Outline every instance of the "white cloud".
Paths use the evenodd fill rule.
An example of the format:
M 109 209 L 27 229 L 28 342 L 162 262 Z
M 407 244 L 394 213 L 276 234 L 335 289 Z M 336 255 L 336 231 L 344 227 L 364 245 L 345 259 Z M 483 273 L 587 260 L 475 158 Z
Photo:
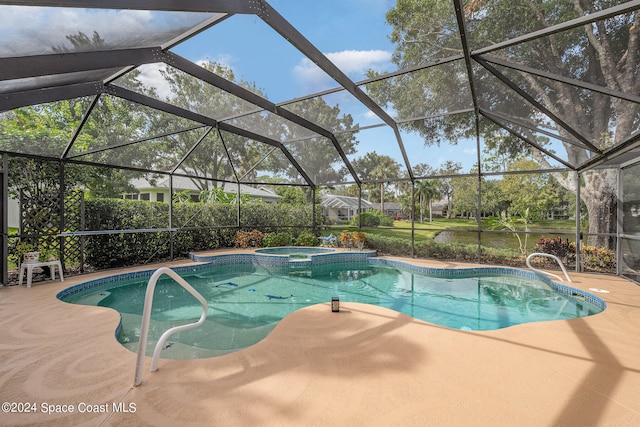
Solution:
M 383 50 L 372 50 L 364 51 L 349 50 L 341 52 L 329 53 L 326 55 L 339 68 L 348 75 L 357 74 L 364 74 L 369 68 L 378 69 L 382 66 L 388 64 L 391 59 L 391 53 Z
M 138 68 L 140 74 L 137 79 L 146 86 L 151 88 L 155 88 L 160 99 L 163 100 L 169 98 L 172 94 L 170 86 L 166 79 L 161 75 L 161 71 L 166 68 L 165 64 L 159 63 L 147 64 Z
M 384 70 L 391 60 L 391 53 L 383 50 L 368 50 L 364 51 L 352 50 L 346 50 L 346 51 L 326 53 L 327 58 L 352 79 L 356 81 L 364 78 L 367 69 Z M 327 84 L 332 80 L 315 64 L 307 58 L 303 58 L 298 65 L 295 66 L 293 71 L 296 78 L 304 87 L 311 88 L 328 88 Z
M 469 155 L 476 154 L 477 152 L 477 148 L 475 147 L 471 148 L 467 148 L 463 150 L 464 153 Z

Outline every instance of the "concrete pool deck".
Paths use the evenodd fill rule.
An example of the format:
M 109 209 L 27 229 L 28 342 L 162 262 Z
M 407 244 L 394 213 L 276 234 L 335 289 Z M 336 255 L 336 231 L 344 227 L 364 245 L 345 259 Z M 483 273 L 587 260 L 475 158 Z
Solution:
M 148 373 L 149 357 L 140 387 L 132 387 L 136 355 L 119 344 L 113 335 L 120 316 L 110 309 L 69 304 L 56 300 L 55 293 L 74 284 L 134 269 L 127 269 L 65 278 L 65 282 L 35 281 L 31 288 L 15 286 L 0 289 L 0 401 L 17 403 L 12 409 L 33 410 L 29 413 L 0 412 L 0 425 L 106 425 L 298 426 L 302 425 L 401 426 L 640 426 L 640 287 L 620 277 L 570 273 L 574 287 L 587 291 L 591 288 L 607 289 L 610 293 L 598 293 L 609 305 L 603 313 L 586 318 L 521 325 L 494 331 L 462 331 L 435 326 L 378 306 L 341 302 L 341 312 L 332 314 L 329 302 L 299 310 L 286 317 L 265 340 L 242 351 L 215 358 L 184 361 L 161 359 L 157 373 Z M 473 265 L 404 259 L 408 262 L 437 267 L 468 267 Z M 181 261 L 170 265 L 186 265 L 190 261 Z M 161 264 L 139 268 L 157 268 Z

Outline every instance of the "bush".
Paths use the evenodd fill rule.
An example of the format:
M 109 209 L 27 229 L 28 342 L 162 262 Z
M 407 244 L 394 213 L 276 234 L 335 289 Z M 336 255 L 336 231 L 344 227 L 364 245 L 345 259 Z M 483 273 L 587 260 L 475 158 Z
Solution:
M 255 247 L 260 247 L 264 238 L 263 233 L 257 230 L 253 230 L 251 231 L 237 231 L 235 235 L 234 243 L 236 247 L 242 248 Z
M 293 239 L 291 234 L 286 232 L 277 232 L 273 233 L 266 233 L 262 241 L 262 245 L 265 247 L 290 246 L 292 243 Z
M 414 255 L 419 258 L 428 258 L 466 262 L 478 262 L 478 250 L 476 244 L 442 243 L 438 243 L 429 239 L 421 241 L 416 241 L 414 247 Z M 394 256 L 411 256 L 411 241 L 407 239 L 381 236 L 369 233 L 367 235 L 370 248 L 376 249 L 381 253 Z M 522 256 L 512 250 L 508 250 L 482 247 L 480 256 L 483 262 L 489 262 L 493 264 L 512 265 L 521 265 L 524 261 Z
M 608 271 L 615 270 L 616 266 L 616 261 L 615 252 L 611 250 L 603 248 L 597 248 L 593 246 L 585 246 L 582 248 L 583 260 L 583 264 L 585 268 L 597 271 Z
M 542 238 L 537 241 L 535 247 L 535 251 L 556 256 L 562 260 L 566 264 L 575 262 L 575 258 L 576 246 L 574 242 L 569 242 L 569 239 L 562 240 L 562 238 L 558 236 L 557 238 Z
M 381 220 L 379 215 L 374 214 L 373 212 L 379 212 L 377 211 L 368 211 L 357 215 L 351 220 L 351 225 L 358 226 L 359 221 L 362 227 L 377 227 L 381 224 Z
M 385 254 L 399 256 L 411 256 L 411 244 L 410 240 L 398 238 L 382 236 L 368 233 L 367 236 L 369 247 L 376 249 L 380 252 Z
M 85 238 L 85 259 L 88 264 L 97 268 L 109 268 L 140 264 L 167 259 L 169 255 L 169 249 L 170 237 L 168 232 L 149 232 L 145 233 L 126 233 L 91 236 Z M 167 227 L 169 214 L 168 204 L 115 199 L 95 199 L 86 201 L 86 230 L 130 230 Z
M 380 225 L 386 227 L 392 227 L 394 224 L 394 219 L 386 215 L 380 214 Z
M 393 220 L 390 216 L 384 215 L 380 210 L 370 210 L 357 215 L 352 219 L 351 224 L 353 226 L 357 226 L 360 217 L 360 223 L 362 227 L 393 226 Z
M 364 249 L 368 242 L 368 240 L 365 233 L 358 231 L 352 231 L 345 230 L 339 235 L 338 239 L 341 245 L 346 248 L 351 248 L 355 247 L 360 250 Z
M 301 206 L 296 206 L 285 204 L 249 203 L 241 206 L 240 215 L 240 221 L 243 227 L 249 227 L 260 230 L 265 233 L 272 232 L 277 232 L 285 228 L 295 237 L 303 231 L 308 230 L 312 227 L 313 221 L 313 211 L 311 205 Z M 316 224 L 321 227 L 325 222 L 325 218 L 321 213 L 321 207 L 317 206 L 316 215 Z
M 319 246 L 319 240 L 316 235 L 309 231 L 303 231 L 297 237 L 294 242 L 296 246 Z
M 590 270 L 601 271 L 608 271 L 615 270 L 616 264 L 615 252 L 611 250 L 603 248 L 597 248 L 593 246 L 583 246 L 581 250 L 583 267 Z M 575 258 L 576 246 L 574 242 L 569 242 L 568 239 L 562 240 L 559 236 L 555 239 L 547 238 L 541 238 L 536 244 L 535 251 L 545 253 L 557 256 L 565 264 L 575 264 Z
M 171 233 L 167 231 L 100 235 L 83 237 L 85 263 L 93 268 L 102 269 L 149 263 L 169 259 L 173 242 L 173 257 L 186 257 L 189 252 L 237 246 L 261 246 L 261 240 L 257 234 L 252 237 L 249 230 L 257 230 L 261 233 L 276 232 L 284 228 L 291 233 L 279 237 L 277 244 L 291 244 L 292 238 L 309 231 L 313 222 L 313 211 L 311 206 L 272 205 L 261 203 L 249 202 L 240 207 L 240 222 L 248 235 L 236 241 L 237 223 L 237 205 L 221 203 L 175 203 L 173 207 L 172 225 L 180 230 Z M 118 230 L 161 229 L 169 227 L 169 203 L 115 199 L 86 199 L 85 230 Z M 318 204 L 315 217 L 318 226 L 322 226 L 326 221 Z M 306 233 L 301 239 L 306 245 L 317 244 L 317 238 L 312 240 Z M 81 238 L 75 238 L 79 243 Z

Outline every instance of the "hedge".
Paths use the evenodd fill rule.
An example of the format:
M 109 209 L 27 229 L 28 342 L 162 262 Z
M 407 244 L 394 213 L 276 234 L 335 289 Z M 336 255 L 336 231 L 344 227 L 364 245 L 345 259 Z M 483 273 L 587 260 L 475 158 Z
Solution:
M 445 243 L 440 243 L 429 240 L 416 241 L 414 245 L 414 255 L 418 258 L 426 258 L 457 261 L 462 262 L 478 262 L 478 250 L 477 245 L 473 244 Z M 395 256 L 411 256 L 411 241 L 406 239 L 382 236 L 370 233 L 367 233 L 368 247 L 377 250 L 383 254 Z M 481 247 L 480 257 L 483 262 L 488 262 L 493 264 L 510 265 L 523 265 L 524 259 L 513 251 Z
M 100 269 L 142 264 L 169 259 L 171 238 L 173 238 L 173 257 L 186 257 L 190 251 L 210 250 L 225 247 L 233 247 L 235 234 L 237 230 L 237 206 L 233 204 L 213 203 L 175 203 L 173 210 L 173 226 L 180 230 L 174 233 L 164 232 L 125 233 L 84 237 L 85 263 L 94 268 Z M 112 199 L 94 199 L 86 201 L 85 230 L 129 230 L 169 228 L 169 203 Z M 285 204 L 276 205 L 250 202 L 241 205 L 240 213 L 241 229 L 246 230 L 258 229 L 264 232 L 288 232 L 295 240 L 302 232 L 311 230 L 313 214 L 311 206 L 296 206 Z M 316 215 L 317 226 L 321 227 L 325 222 L 318 205 Z

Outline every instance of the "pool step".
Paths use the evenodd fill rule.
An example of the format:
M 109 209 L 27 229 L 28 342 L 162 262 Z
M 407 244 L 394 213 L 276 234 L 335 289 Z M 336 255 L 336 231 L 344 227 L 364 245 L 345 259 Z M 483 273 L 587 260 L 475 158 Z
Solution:
M 311 267 L 311 259 L 307 258 L 308 259 L 289 259 L 289 267 L 293 269 L 296 269 L 303 268 L 307 269 Z
M 289 273 L 300 276 L 300 275 L 309 276 L 311 275 L 311 259 L 289 259 Z

